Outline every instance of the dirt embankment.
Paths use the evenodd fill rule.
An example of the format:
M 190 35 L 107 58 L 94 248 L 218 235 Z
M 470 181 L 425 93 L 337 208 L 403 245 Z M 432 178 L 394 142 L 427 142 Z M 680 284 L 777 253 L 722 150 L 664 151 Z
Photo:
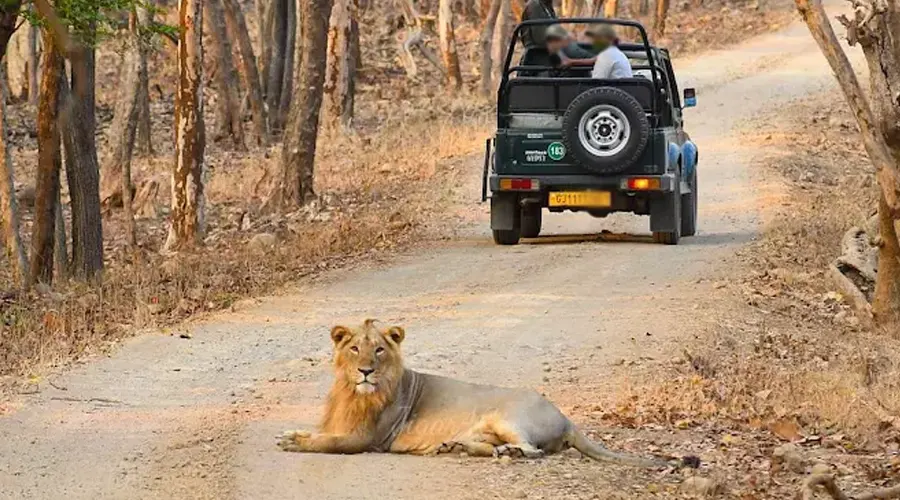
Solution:
M 711 462 L 709 475 L 735 498 L 790 498 L 796 493 L 803 478 L 815 467 L 837 473 L 839 483 L 849 492 L 869 490 L 894 483 L 900 469 L 900 334 L 870 332 L 855 315 L 848 299 L 838 292 L 826 269 L 840 255 L 843 232 L 854 226 L 864 227 L 873 212 L 877 193 L 872 168 L 863 151 L 855 122 L 841 101 L 831 92 L 803 98 L 785 109 L 756 118 L 744 126 L 746 138 L 761 151 L 754 183 L 760 192 L 765 225 L 761 237 L 736 256 L 733 263 L 739 277 L 714 283 L 718 295 L 697 308 L 716 308 L 716 321 L 683 346 L 674 361 L 655 364 L 644 375 L 654 379 L 649 383 L 633 376 L 640 366 L 632 365 L 623 377 L 625 389 L 613 396 L 612 410 L 592 416 L 598 423 L 644 430 L 661 428 L 690 429 L 697 439 L 694 449 Z

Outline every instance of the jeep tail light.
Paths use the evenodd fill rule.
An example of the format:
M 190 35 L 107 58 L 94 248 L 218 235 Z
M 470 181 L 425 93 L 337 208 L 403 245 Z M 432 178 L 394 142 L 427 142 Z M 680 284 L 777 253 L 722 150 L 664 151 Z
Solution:
M 503 190 L 526 191 L 535 191 L 539 190 L 539 181 L 535 179 L 511 179 L 507 178 L 500 180 L 500 189 Z
M 636 178 L 628 178 L 627 185 L 628 190 L 636 191 L 659 190 L 660 188 L 660 179 L 658 178 L 634 177 Z

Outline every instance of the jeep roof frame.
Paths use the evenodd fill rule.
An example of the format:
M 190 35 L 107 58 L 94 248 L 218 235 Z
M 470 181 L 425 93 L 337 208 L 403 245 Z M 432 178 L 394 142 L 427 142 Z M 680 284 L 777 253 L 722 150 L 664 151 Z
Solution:
M 504 62 L 504 68 L 498 90 L 498 103 L 509 81 L 510 74 L 515 71 L 528 69 L 533 70 L 540 70 L 547 69 L 542 66 L 520 66 L 510 67 L 515 48 L 523 31 L 531 26 L 546 26 L 556 24 L 608 24 L 629 27 L 637 29 L 641 37 L 641 44 L 628 44 L 633 47 L 642 48 L 646 55 L 655 91 L 652 94 L 652 109 L 656 110 L 657 92 L 660 86 L 657 75 L 657 66 L 652 47 L 649 42 L 649 38 L 643 25 L 639 21 L 621 19 L 605 18 L 595 18 L 580 17 L 576 18 L 556 18 L 529 20 L 519 23 L 513 32 Z M 558 77 L 562 79 L 566 77 Z

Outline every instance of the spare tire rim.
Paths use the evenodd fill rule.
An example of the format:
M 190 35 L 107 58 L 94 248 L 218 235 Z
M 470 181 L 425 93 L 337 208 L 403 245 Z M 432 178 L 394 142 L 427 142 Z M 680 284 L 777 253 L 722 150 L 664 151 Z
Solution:
M 605 104 L 601 104 L 593 107 L 583 114 L 579 122 L 578 133 L 581 145 L 592 155 L 600 157 L 608 157 L 616 155 L 625 148 L 630 137 L 631 128 L 628 120 L 622 111 L 617 107 Z

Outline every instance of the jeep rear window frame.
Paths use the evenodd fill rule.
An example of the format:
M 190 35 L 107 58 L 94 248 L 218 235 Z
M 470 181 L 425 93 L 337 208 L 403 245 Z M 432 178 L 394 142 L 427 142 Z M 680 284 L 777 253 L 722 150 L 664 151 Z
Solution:
M 511 68 L 512 59 L 514 54 L 516 45 L 519 41 L 522 33 L 525 29 L 535 26 L 546 26 L 556 24 L 608 24 L 629 27 L 637 29 L 641 37 L 641 45 L 646 55 L 652 78 L 654 89 L 651 96 L 651 109 L 656 113 L 658 104 L 659 81 L 657 75 L 657 66 L 652 47 L 649 42 L 649 38 L 643 25 L 639 22 L 631 20 L 603 18 L 589 18 L 580 17 L 576 18 L 558 18 L 529 20 L 519 23 L 513 32 L 504 62 L 502 77 L 498 87 L 497 100 L 499 104 L 509 82 L 511 72 L 515 70 L 528 69 L 545 70 L 545 66 L 516 66 Z M 562 79 L 566 77 L 558 77 Z

